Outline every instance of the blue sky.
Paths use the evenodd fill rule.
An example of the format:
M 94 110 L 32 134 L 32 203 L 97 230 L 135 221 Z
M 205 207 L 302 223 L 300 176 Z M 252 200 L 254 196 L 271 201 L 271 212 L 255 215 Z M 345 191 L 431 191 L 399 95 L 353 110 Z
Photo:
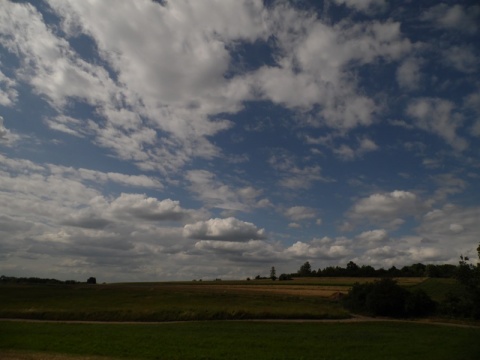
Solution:
M 94 275 L 101 281 L 180 280 L 266 276 L 273 265 L 278 273 L 295 271 L 307 260 L 314 269 L 353 262 L 386 268 L 417 263 L 456 263 L 460 254 L 475 256 L 480 234 L 480 78 L 479 74 L 480 6 L 473 1 L 386 1 L 382 0 L 274 1 L 186 1 L 95 1 L 51 0 L 26 2 L 2 0 L 0 6 L 0 273 L 12 276 L 35 276 L 82 280 Z

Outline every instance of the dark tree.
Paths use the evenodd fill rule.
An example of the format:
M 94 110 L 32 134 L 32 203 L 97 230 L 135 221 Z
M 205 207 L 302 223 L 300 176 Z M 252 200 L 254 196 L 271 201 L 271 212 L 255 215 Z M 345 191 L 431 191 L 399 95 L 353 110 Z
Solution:
M 279 281 L 293 280 L 291 275 L 289 274 L 282 273 L 279 277 Z
M 407 316 L 416 317 L 427 316 L 434 312 L 437 304 L 430 298 L 426 292 L 420 289 L 416 289 L 407 296 L 405 303 L 405 313 Z
M 274 281 L 275 280 L 277 279 L 276 274 L 275 266 L 274 268 L 273 265 L 270 271 L 270 279 Z
M 460 299 L 460 307 L 463 309 L 467 309 L 467 313 L 463 314 L 465 316 L 480 319 L 480 263 L 475 266 L 469 263 L 469 258 L 461 256 L 461 259 L 455 277 L 465 289 L 466 295 L 464 299 Z M 480 246 L 476 249 L 479 250 Z M 479 256 L 480 258 L 480 251 Z
M 87 284 L 96 284 L 96 279 L 95 277 L 91 277 L 87 279 Z
M 348 276 L 354 276 L 358 275 L 359 267 L 359 266 L 352 261 L 350 261 L 347 265 L 346 269 L 347 275 Z
M 312 272 L 311 266 L 309 262 L 307 261 L 301 266 L 297 273 L 298 276 L 311 276 Z

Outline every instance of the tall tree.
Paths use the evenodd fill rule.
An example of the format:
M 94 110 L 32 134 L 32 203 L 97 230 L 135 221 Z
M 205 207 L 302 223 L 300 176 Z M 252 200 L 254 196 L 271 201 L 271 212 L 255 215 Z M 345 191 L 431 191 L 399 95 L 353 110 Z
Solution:
M 273 265 L 270 271 L 270 279 L 272 280 L 276 280 L 277 276 L 276 278 L 276 271 L 274 266 Z
M 300 276 L 310 276 L 312 273 L 312 271 L 310 263 L 307 261 L 301 266 L 297 273 Z

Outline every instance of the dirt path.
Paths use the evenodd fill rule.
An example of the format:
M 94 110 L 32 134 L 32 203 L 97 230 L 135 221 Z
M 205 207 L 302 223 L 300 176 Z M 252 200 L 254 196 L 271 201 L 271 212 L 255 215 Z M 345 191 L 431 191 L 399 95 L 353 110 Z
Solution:
M 397 319 L 377 317 L 371 317 L 358 315 L 354 315 L 353 317 L 345 319 L 254 319 L 232 320 L 218 320 L 220 321 L 243 322 L 258 322 L 281 323 L 351 323 L 374 322 L 390 322 L 403 323 L 420 324 L 469 328 L 480 328 L 480 324 L 467 324 L 441 321 L 441 319 L 429 319 L 413 320 Z M 47 320 L 25 319 L 0 319 L 0 321 L 42 323 L 55 323 L 78 324 L 96 324 L 129 325 L 153 325 L 170 324 L 190 322 L 200 322 L 213 321 L 211 320 L 175 321 L 156 322 L 136 321 L 93 321 L 71 320 Z

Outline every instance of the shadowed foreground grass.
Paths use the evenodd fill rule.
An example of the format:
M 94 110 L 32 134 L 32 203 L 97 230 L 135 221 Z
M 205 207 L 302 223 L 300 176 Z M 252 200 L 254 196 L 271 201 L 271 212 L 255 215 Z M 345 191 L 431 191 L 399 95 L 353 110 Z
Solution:
M 38 359 L 59 354 L 66 354 L 84 357 L 93 356 L 104 356 L 112 358 L 145 359 L 347 359 L 438 359 L 477 359 L 480 352 L 480 328 L 460 328 L 409 323 L 374 322 L 370 323 L 327 323 L 209 322 L 150 324 L 86 324 L 0 322 L 0 354 L 36 354 Z M 35 357 L 20 357 L 24 359 L 35 359 Z

